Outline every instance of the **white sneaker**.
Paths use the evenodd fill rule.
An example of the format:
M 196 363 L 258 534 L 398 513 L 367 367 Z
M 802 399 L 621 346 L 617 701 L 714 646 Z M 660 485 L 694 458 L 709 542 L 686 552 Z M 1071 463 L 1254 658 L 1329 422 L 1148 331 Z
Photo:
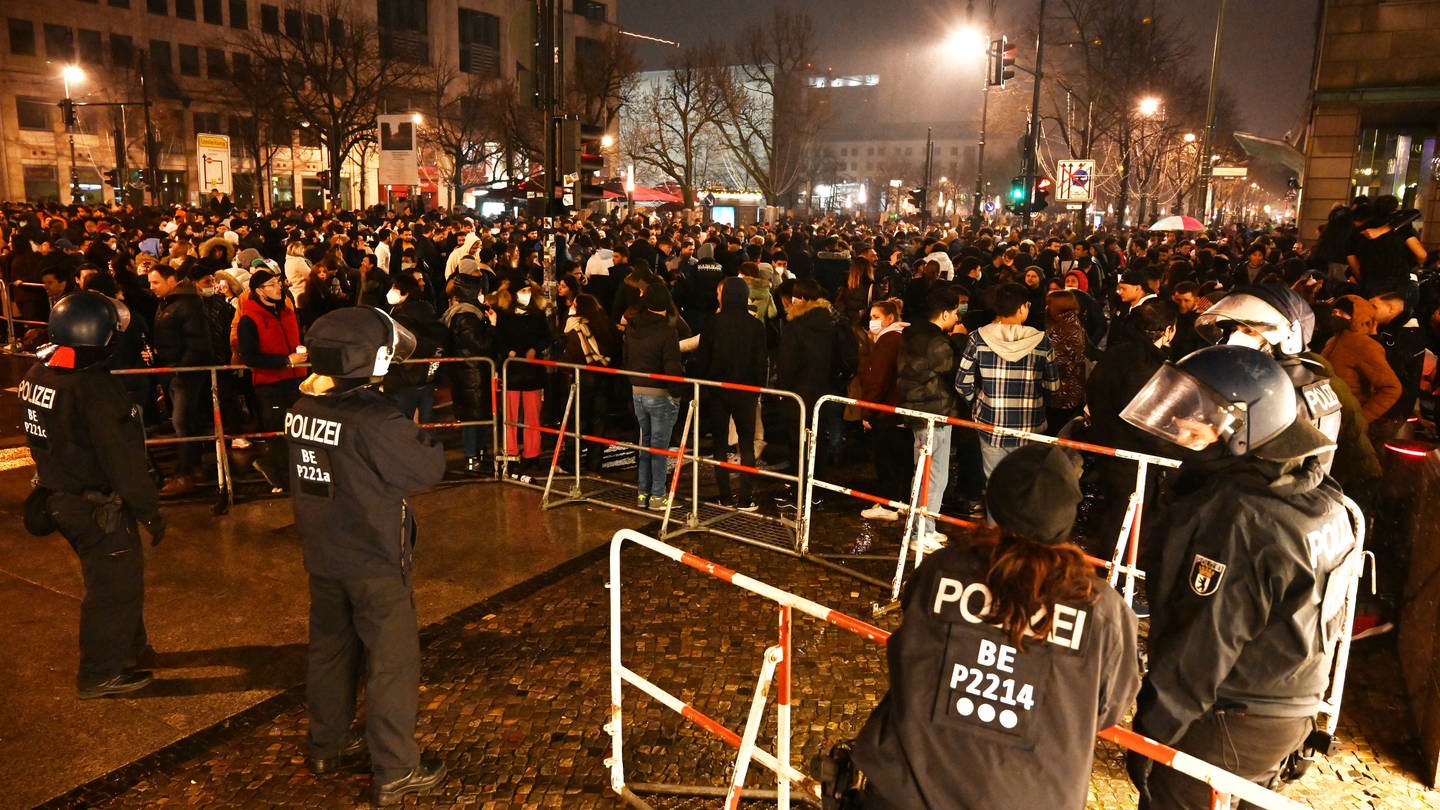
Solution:
M 932 554 L 944 548 L 949 538 L 945 534 L 938 532 L 931 533 L 922 535 L 917 540 L 920 550 L 926 554 Z
M 875 504 L 860 513 L 861 517 L 869 520 L 894 521 L 898 520 L 898 511 L 892 510 L 881 504 Z
M 230 445 L 232 449 L 246 449 L 251 447 L 251 442 L 244 438 L 235 438 L 231 440 Z

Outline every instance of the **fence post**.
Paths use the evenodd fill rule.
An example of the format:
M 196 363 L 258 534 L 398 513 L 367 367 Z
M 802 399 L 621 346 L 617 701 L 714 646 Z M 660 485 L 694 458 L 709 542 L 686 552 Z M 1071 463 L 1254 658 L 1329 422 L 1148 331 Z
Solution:
M 905 565 L 911 546 L 917 544 L 918 527 L 922 524 L 929 484 L 929 464 L 933 451 L 935 424 L 934 420 L 926 420 L 925 440 L 912 481 L 911 505 L 902 539 L 902 550 L 898 558 L 896 570 L 891 590 L 893 599 L 898 599 L 903 578 Z
M 212 401 L 212 417 L 214 424 L 214 437 L 216 457 L 217 482 L 220 498 L 216 505 L 215 514 L 224 514 L 233 503 L 233 483 L 230 475 L 228 453 L 218 387 L 218 371 L 212 367 L 209 372 Z
M 581 386 L 582 371 L 572 370 L 572 394 L 574 405 L 574 420 L 573 425 L 574 431 L 573 484 L 570 493 L 572 497 L 577 496 L 581 493 L 582 457 L 582 428 L 583 424 Z M 563 429 L 562 434 L 557 440 L 563 440 Z
M 700 478 L 704 466 L 700 458 L 701 452 L 702 419 L 701 386 L 698 382 L 692 382 L 693 396 L 694 418 L 692 427 L 693 433 L 691 441 L 693 459 L 692 464 L 692 499 L 688 527 L 692 529 L 697 528 L 700 524 L 699 518 L 700 502 Z M 726 437 L 722 436 L 716 439 L 724 444 Z M 677 459 L 677 466 L 681 460 Z
M 791 765 L 791 725 L 792 625 L 793 614 L 791 605 L 781 605 L 779 609 L 779 631 L 778 644 L 782 657 L 778 665 L 776 677 L 777 694 L 776 717 L 776 759 L 783 765 Z M 776 776 L 777 810 L 788 810 L 790 803 L 790 780 L 777 772 Z
M 799 412 L 801 448 L 797 460 L 797 491 L 803 491 L 804 499 L 797 513 L 797 519 L 801 525 L 797 526 L 797 534 L 802 538 L 800 551 L 802 555 L 808 553 L 810 530 L 812 524 L 813 508 L 814 476 L 808 473 L 814 469 L 817 450 L 817 438 L 820 434 L 819 429 L 813 429 L 807 422 L 803 401 L 798 401 L 797 406 Z M 818 399 L 810 418 L 818 421 L 823 404 L 829 394 Z
M 562 413 L 562 418 L 557 435 L 556 445 L 552 453 L 552 462 L 546 476 L 546 481 L 542 496 L 542 508 L 548 508 L 557 466 L 564 449 L 565 430 L 571 414 L 572 405 L 575 404 L 575 389 L 573 384 L 567 393 L 565 406 Z M 578 480 L 576 485 L 578 489 Z
M 1125 599 L 1127 603 L 1133 606 L 1136 588 L 1136 573 L 1144 507 L 1148 474 L 1148 462 L 1143 458 L 1137 460 L 1137 475 L 1134 495 L 1136 503 L 1131 529 L 1130 543 L 1127 552 L 1127 565 L 1130 569 L 1126 572 Z

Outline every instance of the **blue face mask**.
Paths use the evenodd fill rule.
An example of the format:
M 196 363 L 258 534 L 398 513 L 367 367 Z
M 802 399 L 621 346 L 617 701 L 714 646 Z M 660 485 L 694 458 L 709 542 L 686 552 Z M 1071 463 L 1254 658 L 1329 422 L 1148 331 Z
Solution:
M 958 305 L 957 312 L 958 316 L 963 316 L 967 314 L 969 308 L 967 303 L 963 302 Z

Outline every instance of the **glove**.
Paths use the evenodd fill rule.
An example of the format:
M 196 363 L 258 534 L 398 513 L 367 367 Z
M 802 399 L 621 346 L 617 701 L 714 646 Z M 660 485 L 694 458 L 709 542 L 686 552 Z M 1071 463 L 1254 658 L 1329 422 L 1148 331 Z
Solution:
M 159 545 L 165 535 L 166 525 L 164 518 L 157 514 L 155 517 L 148 521 L 141 524 L 145 531 L 150 537 L 152 547 Z
M 1128 776 L 1139 792 L 1139 810 L 1148 810 L 1151 800 L 1148 783 L 1153 764 L 1153 760 L 1134 751 L 1127 751 L 1125 765 Z

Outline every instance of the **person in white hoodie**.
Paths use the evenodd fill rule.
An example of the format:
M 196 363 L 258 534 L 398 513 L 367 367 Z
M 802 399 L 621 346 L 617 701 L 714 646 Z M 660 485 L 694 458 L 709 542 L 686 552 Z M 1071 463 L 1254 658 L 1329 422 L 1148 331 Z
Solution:
M 473 257 L 472 250 L 481 239 L 473 230 L 466 234 L 461 244 L 451 251 L 447 258 L 444 277 L 447 281 L 457 272 L 460 259 L 467 256 Z
M 996 320 L 974 332 L 961 357 L 955 383 L 956 391 L 970 404 L 973 421 L 1001 428 L 1039 433 L 1046 429 L 1046 406 L 1048 399 L 1059 387 L 1052 346 L 1046 333 L 1025 324 L 1031 306 L 1029 293 L 1023 285 L 1007 283 L 995 287 L 991 297 Z M 1022 439 L 981 431 L 979 435 L 983 470 L 987 480 L 999 461 L 1024 443 Z

